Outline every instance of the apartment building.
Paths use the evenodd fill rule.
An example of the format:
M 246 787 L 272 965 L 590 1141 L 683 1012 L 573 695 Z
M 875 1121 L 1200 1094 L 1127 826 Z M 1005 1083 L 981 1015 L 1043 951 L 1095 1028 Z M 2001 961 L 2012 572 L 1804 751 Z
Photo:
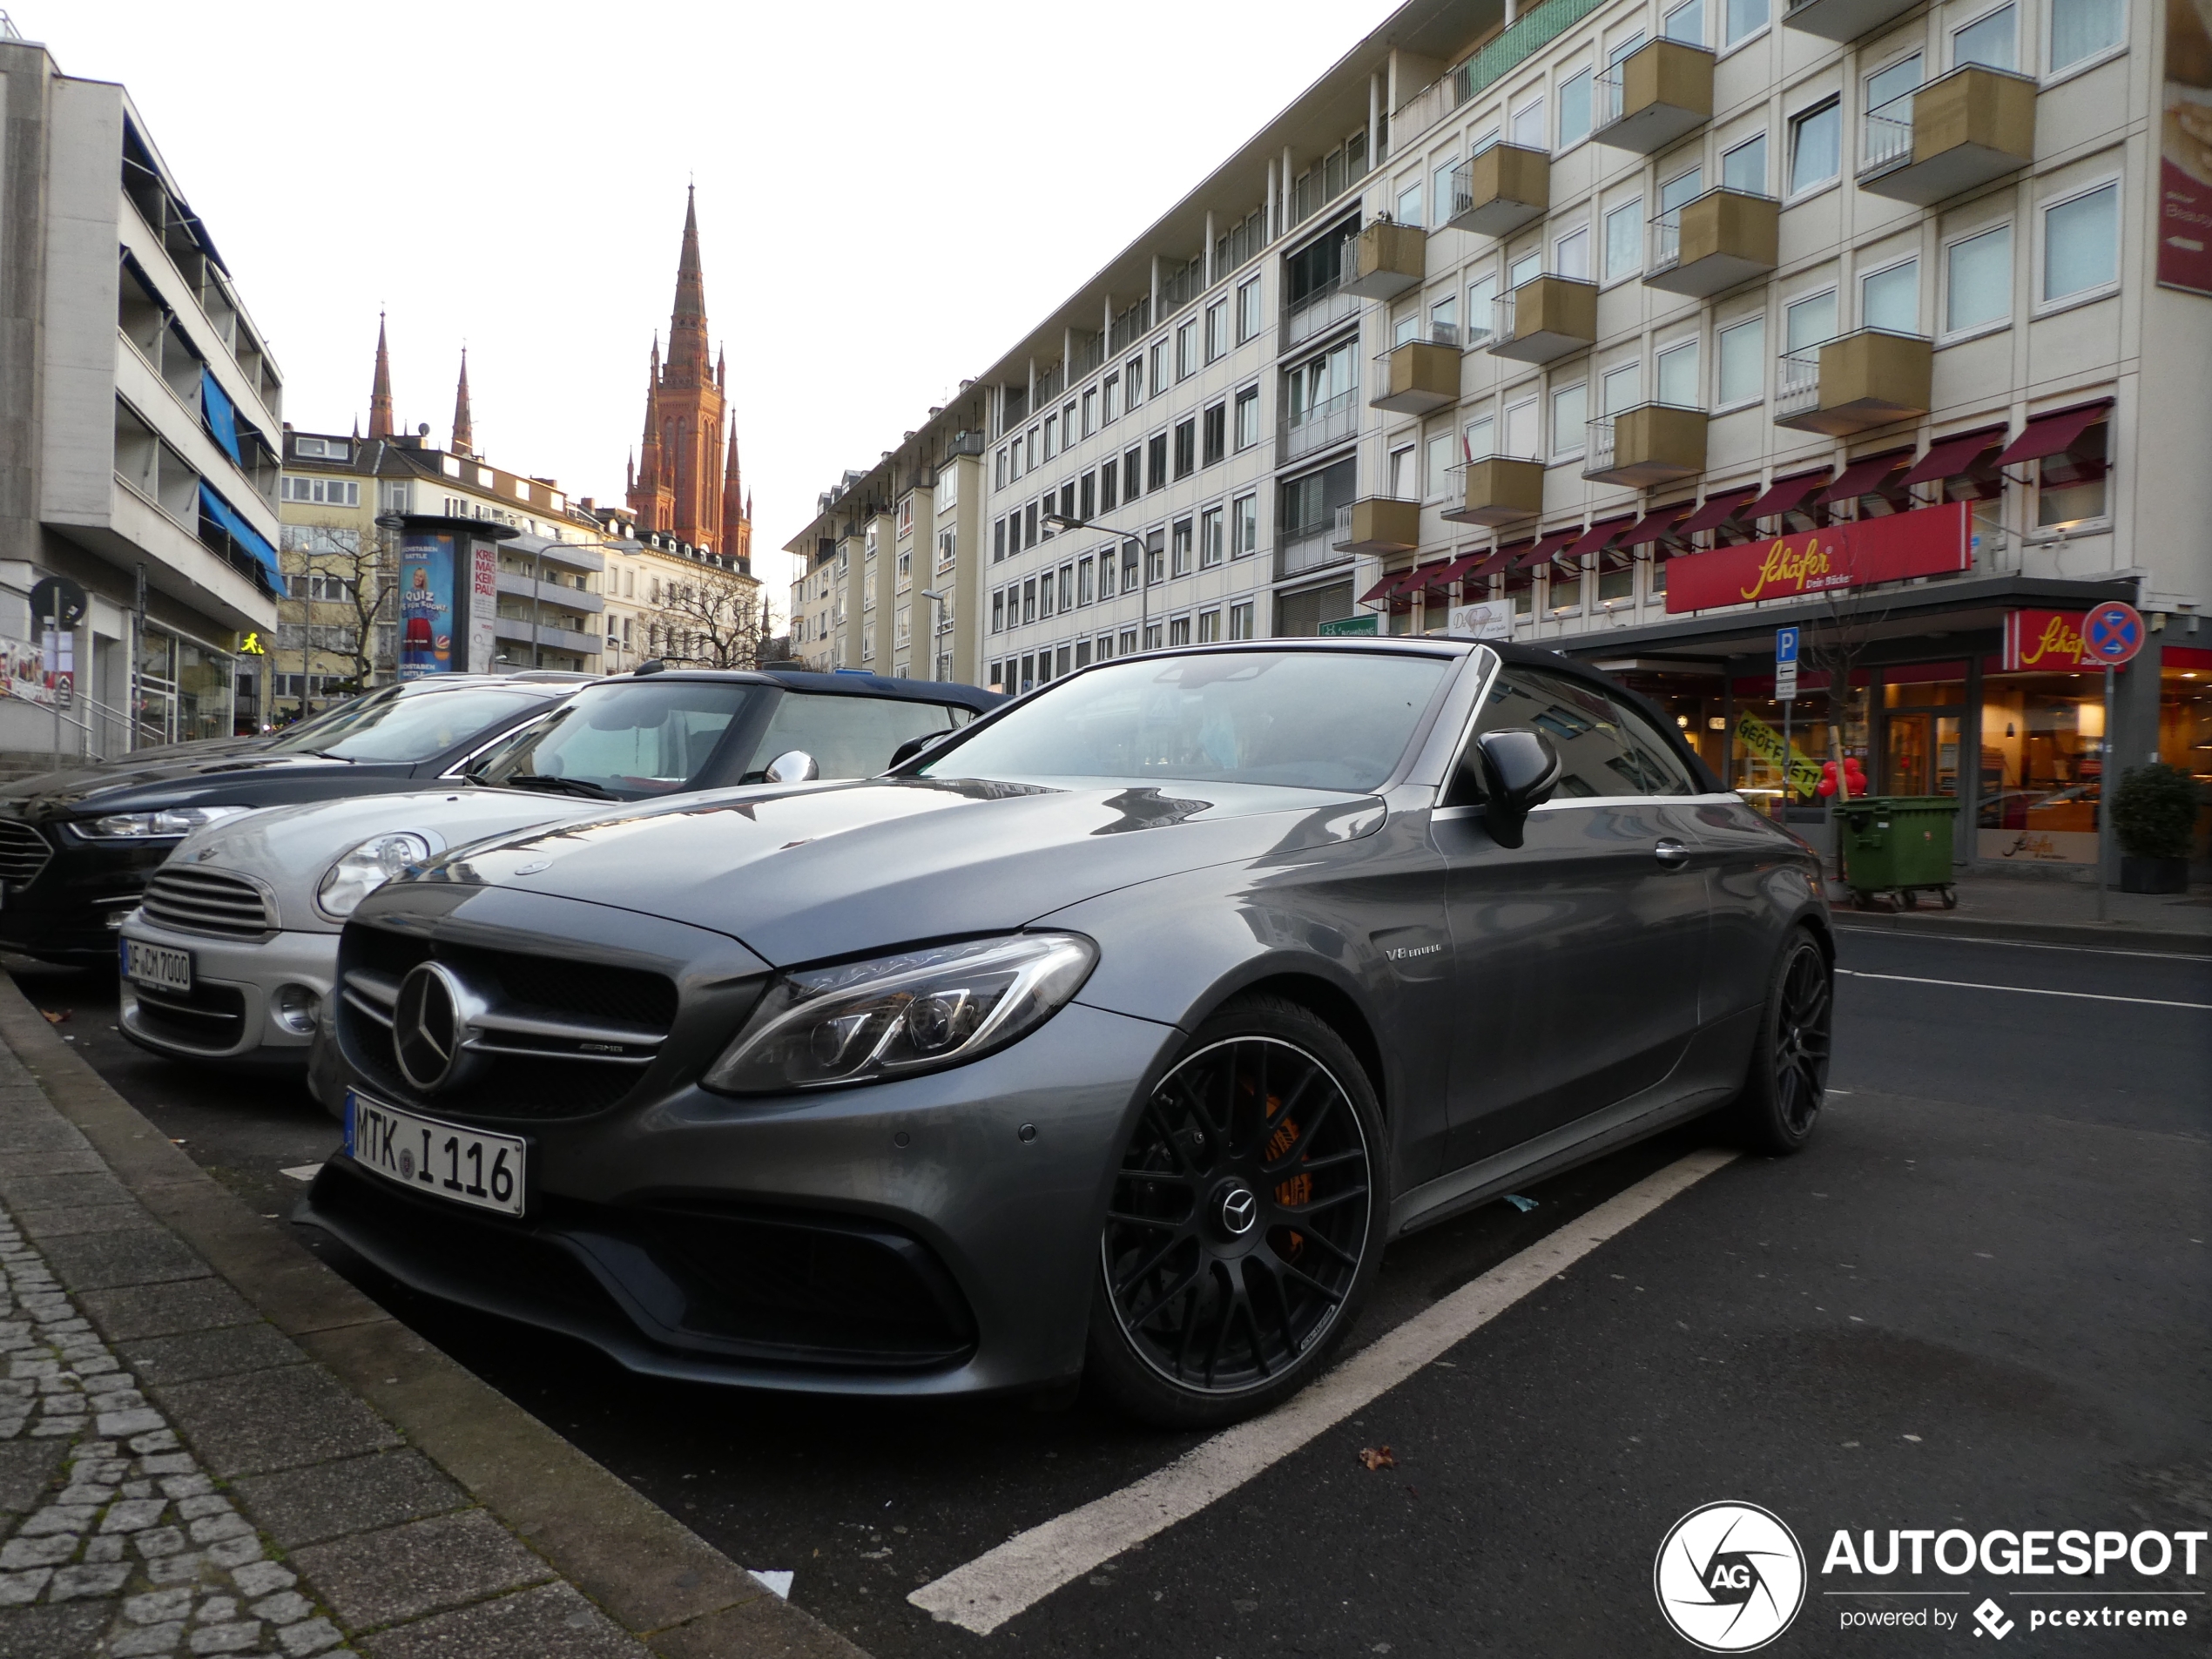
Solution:
M 1406 5 L 980 377 L 989 446 L 978 646 L 961 676 L 1022 690 L 1106 656 L 1204 638 L 1459 629 L 1548 644 L 1604 664 L 1660 700 L 1735 788 L 1814 824 L 1819 761 L 1840 748 L 1862 757 L 1878 790 L 1959 798 L 1962 855 L 2000 867 L 2089 860 L 2107 733 L 2101 681 L 2078 646 L 2087 607 L 2122 597 L 2146 612 L 2151 645 L 2121 678 L 2109 736 L 2118 765 L 2162 756 L 2212 780 L 2212 478 L 2201 462 L 2212 416 L 2212 274 L 2204 251 L 2212 205 L 2203 9 L 2089 0 L 1548 0 L 1524 9 L 1420 0 Z M 1789 711 L 1774 699 L 1775 632 L 1803 628 L 1806 664 Z
M 276 622 L 279 448 L 283 383 L 209 227 L 194 211 L 124 87 L 64 74 L 47 50 L 0 27 L 0 198 L 8 204 L 0 239 L 0 751 L 106 755 L 151 744 L 232 734 L 235 666 L 241 637 Z M 55 577 L 84 594 L 82 616 L 34 612 L 31 596 L 71 590 L 38 585 Z

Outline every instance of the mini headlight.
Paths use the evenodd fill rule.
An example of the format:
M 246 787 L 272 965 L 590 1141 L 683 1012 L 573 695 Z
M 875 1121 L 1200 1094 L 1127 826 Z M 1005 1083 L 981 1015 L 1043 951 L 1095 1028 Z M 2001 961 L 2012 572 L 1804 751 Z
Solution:
M 835 967 L 786 974 L 769 990 L 736 1039 L 703 1079 L 705 1087 L 728 1093 L 771 1093 L 880 1080 L 961 1064 L 1015 1041 L 1040 1025 L 1076 993 L 1096 960 L 1096 946 L 1081 935 L 1038 933 L 941 947 Z
M 428 837 L 415 832 L 383 833 L 354 846 L 328 867 L 318 885 L 315 901 L 318 908 L 329 919 L 341 921 L 349 917 L 368 894 L 389 880 L 428 860 L 432 851 Z
M 156 812 L 107 815 L 73 826 L 79 834 L 93 840 L 144 840 L 179 838 L 202 827 L 255 809 L 242 805 L 170 808 Z

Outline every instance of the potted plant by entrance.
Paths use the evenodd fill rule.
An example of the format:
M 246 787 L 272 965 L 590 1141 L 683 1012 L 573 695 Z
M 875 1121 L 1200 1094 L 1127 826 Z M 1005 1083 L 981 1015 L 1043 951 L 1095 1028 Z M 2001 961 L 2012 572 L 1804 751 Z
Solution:
M 2186 892 L 2188 857 L 2198 807 L 2196 786 L 2188 772 L 2171 765 L 2154 764 L 2128 770 L 2112 798 L 2112 822 L 2122 852 L 2120 886 L 2123 892 L 2161 894 Z

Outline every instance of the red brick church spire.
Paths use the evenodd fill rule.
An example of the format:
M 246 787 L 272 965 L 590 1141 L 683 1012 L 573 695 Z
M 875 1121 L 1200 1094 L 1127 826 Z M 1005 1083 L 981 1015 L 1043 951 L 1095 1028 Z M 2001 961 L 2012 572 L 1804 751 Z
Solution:
M 450 449 L 453 454 L 464 456 L 473 456 L 473 428 L 468 375 L 467 352 L 464 345 L 462 354 L 452 428 Z
M 671 535 L 679 541 L 721 552 L 736 550 L 728 544 L 739 525 L 727 513 L 722 442 L 725 421 L 725 365 L 711 353 L 694 192 L 688 192 L 666 359 L 663 363 L 657 338 L 649 389 L 644 436 L 628 500 L 640 528 Z
M 718 552 L 742 561 L 748 573 L 752 531 L 750 504 L 742 489 L 738 436 L 733 416 L 729 424 L 726 462 L 722 485 L 720 537 L 716 548 Z
M 392 387 L 384 314 L 380 311 L 379 330 L 369 410 L 368 439 L 389 439 L 395 433 Z

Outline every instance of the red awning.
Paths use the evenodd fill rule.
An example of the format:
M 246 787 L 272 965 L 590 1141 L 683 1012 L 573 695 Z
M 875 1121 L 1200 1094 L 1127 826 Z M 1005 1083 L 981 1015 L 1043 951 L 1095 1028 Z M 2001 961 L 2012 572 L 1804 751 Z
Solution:
M 1513 566 L 1518 557 L 1534 546 L 1533 542 L 1518 543 L 1501 548 L 1484 556 L 1481 563 L 1469 574 L 1469 579 L 1487 580 L 1504 572 Z
M 1515 560 L 1512 568 L 1515 570 L 1533 570 L 1548 560 L 1560 550 L 1580 539 L 1583 532 L 1578 528 L 1548 534 L 1528 544 Z
M 2003 428 L 1998 428 L 1944 439 L 1934 443 L 1926 454 L 1900 481 L 1902 487 L 1952 478 L 1965 472 L 1988 451 L 1995 448 L 2003 441 Z
M 1999 456 L 1996 464 L 2000 467 L 2043 458 L 2067 450 L 2087 428 L 2108 415 L 2113 401 L 2107 399 L 2078 408 L 2031 418 L 2022 433 Z
M 1363 596 L 1359 603 L 1365 604 L 1392 597 L 1413 573 L 1411 570 L 1388 573 Z
M 1877 485 L 1910 461 L 1911 453 L 1908 448 L 1851 462 L 1816 499 L 1816 504 L 1851 500 L 1874 492 Z
M 1627 550 L 1656 541 L 1673 531 L 1676 523 L 1689 510 L 1689 503 L 1678 503 L 1654 510 L 1637 521 L 1616 543 L 1617 549 Z
M 1804 499 L 1827 481 L 1824 472 L 1811 472 L 1777 481 L 1740 516 L 1748 519 L 1757 519 L 1777 515 L 1797 509 Z
M 1486 552 L 1477 551 L 1420 567 L 1420 580 L 1408 584 L 1406 592 L 1410 593 L 1416 588 L 1423 588 L 1431 592 L 1443 591 L 1453 581 L 1463 579 L 1468 570 L 1488 556 Z
M 1571 561 L 1603 550 L 1610 544 L 1616 536 L 1635 522 L 1634 516 L 1628 516 L 1595 524 L 1567 550 L 1564 557 Z
M 1741 512 L 1758 492 L 1755 489 L 1742 489 L 1708 498 L 1691 517 L 1679 527 L 1676 533 L 1683 536 L 1717 529 Z

